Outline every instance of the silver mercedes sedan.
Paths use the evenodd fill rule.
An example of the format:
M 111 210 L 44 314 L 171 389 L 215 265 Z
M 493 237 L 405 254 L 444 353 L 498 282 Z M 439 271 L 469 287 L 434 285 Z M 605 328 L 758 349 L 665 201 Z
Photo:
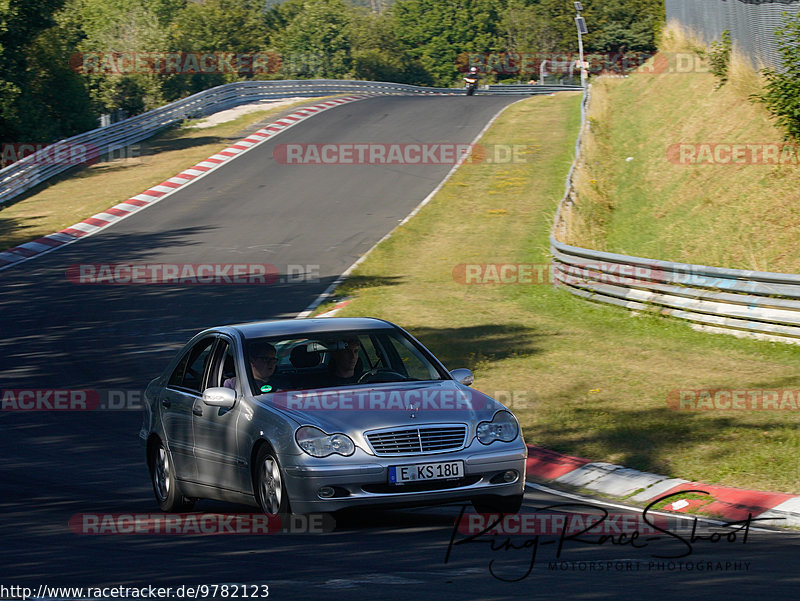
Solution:
M 524 490 L 527 451 L 517 418 L 499 402 L 469 387 L 473 374 L 467 369 L 448 370 L 418 341 L 397 325 L 374 318 L 328 318 L 259 322 L 210 328 L 194 336 L 147 389 L 143 425 L 140 432 L 156 498 L 163 511 L 188 511 L 197 499 L 208 498 L 258 505 L 267 514 L 329 512 L 364 506 L 405 506 L 468 501 L 480 512 L 516 512 L 520 507 Z

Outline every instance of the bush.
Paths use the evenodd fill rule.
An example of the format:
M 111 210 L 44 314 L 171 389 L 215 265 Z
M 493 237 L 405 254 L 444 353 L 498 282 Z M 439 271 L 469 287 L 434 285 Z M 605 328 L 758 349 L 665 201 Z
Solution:
M 786 22 L 784 26 L 776 31 L 779 50 L 782 60 L 782 66 L 781 70 L 771 69 L 764 70 L 764 74 L 767 80 L 764 93 L 753 97 L 758 100 L 764 102 L 768 109 L 776 119 L 778 125 L 784 129 L 787 137 L 800 141 L 800 14 L 798 16 Z
M 729 29 L 722 32 L 720 42 L 711 42 L 711 48 L 708 53 L 708 57 L 711 72 L 718 79 L 717 90 L 727 82 L 728 76 L 728 69 L 730 62 L 732 43 Z

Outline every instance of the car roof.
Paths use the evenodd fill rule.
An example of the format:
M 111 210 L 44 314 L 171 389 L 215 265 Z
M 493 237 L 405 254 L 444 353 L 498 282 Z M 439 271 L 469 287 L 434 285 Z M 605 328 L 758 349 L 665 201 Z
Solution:
M 322 334 L 331 332 L 372 330 L 379 329 L 398 329 L 395 325 L 389 322 L 374 318 L 360 318 L 326 318 L 292 319 L 254 322 L 235 324 L 213 328 L 213 330 L 232 334 L 237 333 L 245 339 L 251 339 L 276 336 L 307 336 L 313 334 Z

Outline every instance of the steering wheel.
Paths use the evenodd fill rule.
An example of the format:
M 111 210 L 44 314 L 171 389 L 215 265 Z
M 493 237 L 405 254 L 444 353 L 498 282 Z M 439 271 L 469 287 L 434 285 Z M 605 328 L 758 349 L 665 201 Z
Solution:
M 390 369 L 384 368 L 373 368 L 363 374 L 358 378 L 357 383 L 360 384 L 367 382 L 379 382 L 383 381 L 388 382 L 393 381 L 396 379 L 400 381 L 408 379 L 403 375 Z

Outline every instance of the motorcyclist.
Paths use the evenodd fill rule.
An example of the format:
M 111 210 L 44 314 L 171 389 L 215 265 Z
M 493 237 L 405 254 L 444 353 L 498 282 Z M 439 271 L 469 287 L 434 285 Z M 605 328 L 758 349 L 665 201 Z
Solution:
M 464 76 L 465 86 L 467 89 L 467 94 L 471 95 L 477 87 L 480 76 L 477 67 L 473 66 L 474 67 L 470 67 L 469 72 Z

